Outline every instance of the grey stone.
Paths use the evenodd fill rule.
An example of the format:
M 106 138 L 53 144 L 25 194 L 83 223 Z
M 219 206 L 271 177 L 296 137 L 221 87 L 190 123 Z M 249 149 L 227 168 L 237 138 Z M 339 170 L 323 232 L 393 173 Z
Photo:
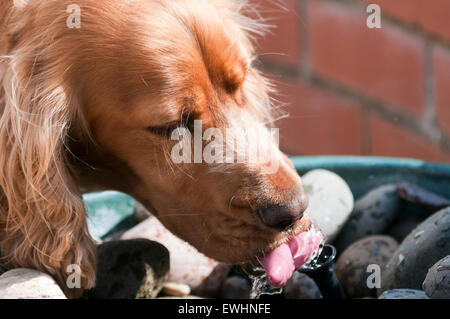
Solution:
M 322 295 L 319 289 L 314 280 L 309 277 L 305 274 L 299 272 L 295 272 L 289 280 L 283 290 L 283 295 L 288 299 L 322 299 Z
M 446 208 L 430 216 L 410 233 L 401 244 L 387 264 L 385 269 L 382 273 L 381 280 L 382 278 L 381 287 L 378 292 L 380 295 L 382 291 L 398 288 L 420 289 L 429 269 L 438 261 L 448 255 L 450 251 L 450 208 Z
M 403 216 L 397 219 L 394 223 L 386 232 L 386 234 L 396 239 L 398 242 L 402 242 L 411 232 L 415 228 L 422 222 L 425 221 L 423 217 L 416 215 L 411 215 L 409 216 Z
M 406 289 L 395 289 L 393 290 L 389 290 L 384 292 L 378 299 L 430 299 L 424 292 L 420 290 Z
M 306 213 L 311 219 L 321 230 L 325 236 L 326 242 L 332 242 L 344 225 L 353 208 L 354 201 L 352 193 L 346 182 L 339 176 L 333 172 L 321 169 L 317 169 L 309 172 L 302 177 L 303 185 L 306 192 L 309 198 L 309 204 Z
M 249 299 L 250 295 L 251 287 L 249 283 L 245 278 L 238 276 L 227 277 L 222 286 L 221 293 L 221 297 L 225 299 Z
M 405 200 L 410 202 L 418 206 L 428 213 L 433 213 L 442 209 L 450 206 L 450 200 L 439 195 L 422 188 L 417 185 L 405 182 L 397 184 L 398 192 L 399 196 Z
M 422 286 L 426 294 L 430 297 L 434 299 L 450 299 L 450 255 L 449 255 L 439 261 L 429 269 L 428 273 Z
M 168 300 L 173 299 L 206 299 L 198 296 L 191 295 L 187 295 L 189 296 L 166 296 L 155 298 L 158 299 L 170 299 Z
M 388 236 L 375 235 L 366 237 L 355 242 L 346 249 L 340 256 L 336 264 L 336 275 L 348 296 L 353 298 L 372 297 L 376 297 L 377 293 L 375 288 L 369 288 L 367 281 L 368 277 L 373 274 L 373 270 L 368 271 L 368 266 L 373 264 L 377 265 L 382 273 L 385 266 L 392 256 L 399 245 L 394 239 Z
M 0 299 L 67 299 L 63 292 L 56 282 L 48 275 L 39 271 L 32 269 L 19 268 L 7 271 L 0 276 Z
M 364 237 L 371 235 L 383 234 L 396 218 L 402 209 L 403 204 L 402 200 L 398 197 L 396 185 L 386 185 L 377 188 L 371 191 L 358 200 L 355 205 L 354 209 L 347 221 L 335 243 L 336 248 L 341 252 L 352 243 Z

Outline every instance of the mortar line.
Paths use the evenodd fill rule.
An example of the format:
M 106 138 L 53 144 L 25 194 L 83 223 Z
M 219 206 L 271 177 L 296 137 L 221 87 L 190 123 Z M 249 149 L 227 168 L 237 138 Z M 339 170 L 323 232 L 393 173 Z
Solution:
M 424 130 L 428 130 L 430 135 L 435 137 L 433 138 L 437 140 L 441 139 L 441 135 L 439 131 L 436 117 L 437 113 L 435 93 L 434 73 L 433 58 L 432 54 L 433 50 L 433 45 L 428 41 L 425 42 L 424 59 L 424 69 L 425 73 L 424 78 L 424 84 L 425 110 L 423 126 Z
M 380 116 L 388 122 L 399 125 L 415 133 L 419 136 L 439 146 L 450 153 L 450 137 L 442 133 L 441 139 L 437 141 L 426 131 L 423 128 L 422 120 L 411 115 L 408 115 L 393 105 L 362 94 L 358 92 L 315 74 L 312 74 L 307 78 L 298 72 L 282 66 L 265 61 L 263 69 L 267 72 L 273 72 L 279 75 L 285 76 L 289 79 L 295 82 L 309 84 L 333 93 L 338 96 L 343 97 L 355 103 L 361 109 L 366 109 Z
M 308 5 L 308 0 L 298 0 L 297 2 L 299 10 L 300 24 L 300 39 L 299 43 L 300 47 L 300 62 L 298 68 L 298 73 L 303 75 L 302 76 L 308 79 L 310 74 L 311 70 L 309 48 L 309 28 Z
M 394 25 L 404 31 L 412 35 L 418 36 L 422 38 L 426 38 L 435 44 L 437 44 L 445 49 L 450 52 L 450 39 L 446 39 L 441 36 L 437 35 L 430 31 L 426 31 L 417 26 L 410 22 L 402 20 L 388 14 L 384 14 L 383 7 L 381 7 L 382 21 L 386 21 Z M 337 3 L 348 7 L 357 8 L 362 8 L 367 5 L 357 0 L 313 0 L 316 1 L 321 1 Z M 376 0 L 373 1 L 376 3 Z

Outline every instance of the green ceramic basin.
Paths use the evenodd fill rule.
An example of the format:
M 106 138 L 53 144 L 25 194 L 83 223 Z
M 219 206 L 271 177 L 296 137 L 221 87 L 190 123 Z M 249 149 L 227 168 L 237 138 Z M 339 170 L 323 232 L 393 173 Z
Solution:
M 425 162 L 420 160 L 395 158 L 371 157 L 325 156 L 318 157 L 290 157 L 294 164 L 299 174 L 302 175 L 310 170 L 320 168 L 330 170 L 342 176 L 349 185 L 356 199 L 373 188 L 385 184 L 406 181 L 416 184 L 450 199 L 450 165 Z M 118 231 L 128 229 L 137 223 L 133 216 L 133 212 L 136 201 L 128 196 L 117 192 L 110 191 L 99 193 L 87 194 L 83 196 L 89 215 L 88 223 L 90 231 L 93 235 L 102 238 Z
M 356 199 L 370 190 L 380 185 L 405 181 L 417 184 L 430 191 L 432 191 L 445 197 L 450 198 L 450 164 L 429 163 L 421 160 L 397 158 L 375 157 L 324 156 L 318 157 L 292 157 L 291 159 L 300 175 L 312 169 L 321 168 L 333 171 L 342 177 L 349 185 Z

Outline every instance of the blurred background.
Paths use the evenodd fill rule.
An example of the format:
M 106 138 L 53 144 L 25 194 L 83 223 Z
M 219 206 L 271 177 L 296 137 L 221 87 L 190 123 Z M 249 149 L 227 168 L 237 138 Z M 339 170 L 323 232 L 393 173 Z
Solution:
M 263 69 L 277 84 L 277 99 L 286 105 L 285 109 L 291 117 L 279 121 L 281 147 L 288 155 L 368 155 L 402 157 L 409 157 L 444 163 L 450 163 L 450 0 L 444 0 L 268 0 L 251 0 L 250 2 L 273 27 L 265 37 L 259 40 L 258 50 Z M 369 29 L 365 23 L 369 15 L 365 10 L 371 2 L 381 6 L 381 29 Z

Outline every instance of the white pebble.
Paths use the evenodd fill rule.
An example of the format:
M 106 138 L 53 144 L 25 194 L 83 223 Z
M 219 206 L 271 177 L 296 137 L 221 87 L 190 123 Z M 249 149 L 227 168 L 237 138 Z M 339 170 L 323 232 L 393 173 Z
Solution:
M 190 294 L 191 290 L 189 286 L 185 284 L 172 282 L 165 282 L 163 286 L 163 290 L 167 295 L 179 297 L 186 296 Z

